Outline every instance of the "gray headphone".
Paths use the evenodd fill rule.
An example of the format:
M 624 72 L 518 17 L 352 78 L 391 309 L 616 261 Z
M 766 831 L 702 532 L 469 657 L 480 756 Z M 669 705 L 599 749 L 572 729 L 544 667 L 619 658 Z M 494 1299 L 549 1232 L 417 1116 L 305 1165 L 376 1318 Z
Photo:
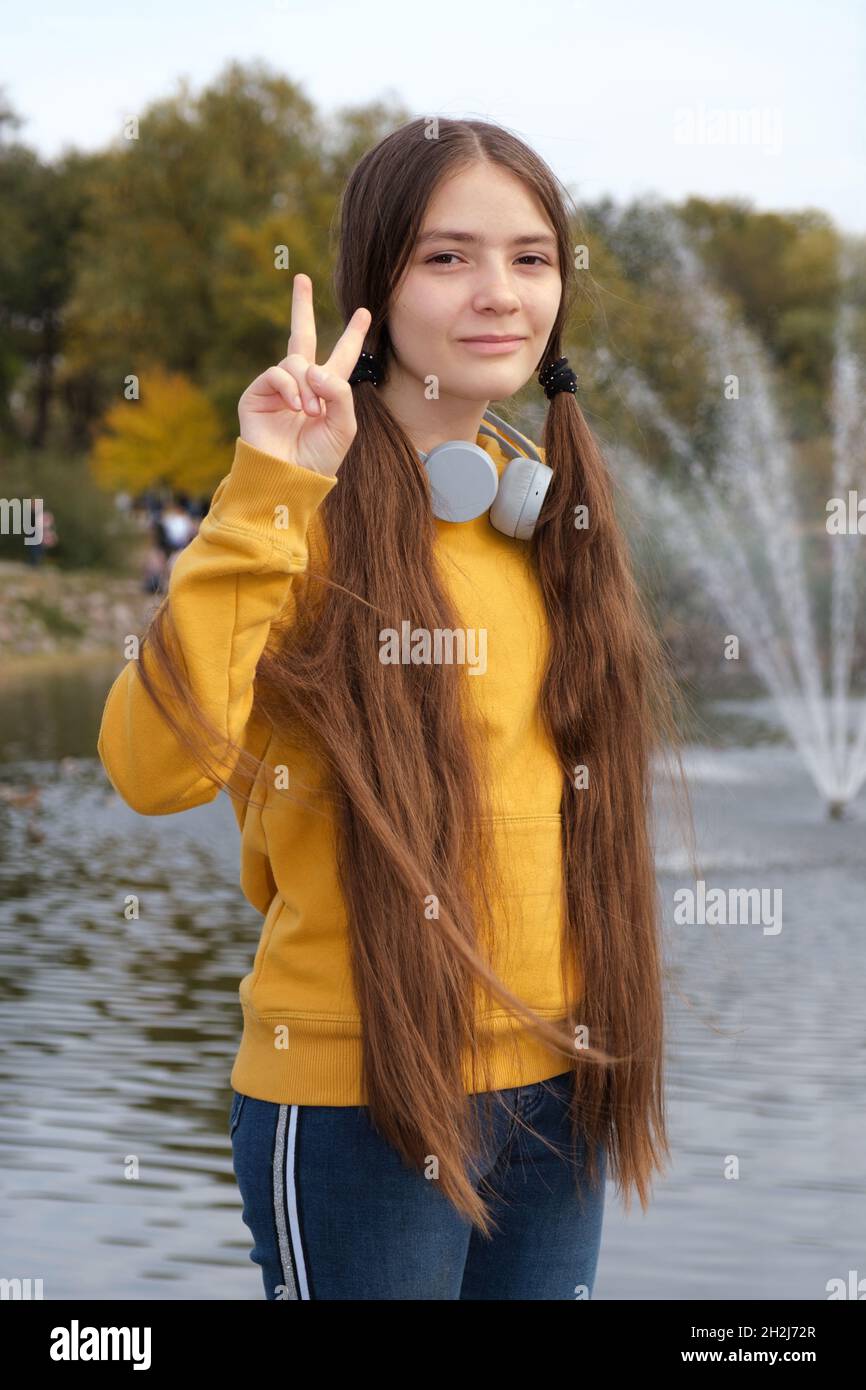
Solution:
M 418 451 L 429 477 L 434 515 L 439 519 L 451 522 L 462 522 L 474 519 L 487 510 L 493 526 L 508 537 L 524 540 L 532 535 L 554 472 L 542 459 L 535 445 L 518 431 L 488 409 L 478 432 L 494 439 L 510 459 L 500 478 L 494 460 L 481 446 L 464 440 L 445 441 L 426 453 Z

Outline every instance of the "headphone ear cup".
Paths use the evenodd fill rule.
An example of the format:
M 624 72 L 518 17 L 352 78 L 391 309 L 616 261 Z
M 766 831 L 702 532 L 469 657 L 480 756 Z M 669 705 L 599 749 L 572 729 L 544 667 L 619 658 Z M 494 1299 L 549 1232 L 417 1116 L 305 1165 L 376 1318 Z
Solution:
M 430 485 L 433 513 L 439 519 L 456 523 L 472 520 L 486 512 L 496 496 L 499 480 L 497 468 L 489 453 L 478 445 L 462 440 L 454 440 L 435 446 L 427 455 L 419 454 L 424 463 Z
M 553 476 L 553 470 L 546 464 L 524 457 L 519 457 L 511 461 L 500 476 L 498 491 L 490 509 L 490 520 L 494 527 L 509 537 L 527 541 L 532 535 Z

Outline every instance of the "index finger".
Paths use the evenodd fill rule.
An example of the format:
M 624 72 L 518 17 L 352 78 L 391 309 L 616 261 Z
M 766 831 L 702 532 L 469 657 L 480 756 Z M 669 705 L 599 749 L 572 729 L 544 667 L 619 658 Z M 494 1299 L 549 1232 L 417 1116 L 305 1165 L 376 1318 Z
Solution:
M 347 381 L 358 361 L 372 318 L 370 311 L 360 306 L 354 313 L 324 366 L 324 370 Z
M 313 288 L 310 276 L 299 273 L 294 276 L 293 287 L 291 329 L 286 355 L 299 354 L 311 363 L 315 362 L 316 348 L 316 333 L 313 302 Z

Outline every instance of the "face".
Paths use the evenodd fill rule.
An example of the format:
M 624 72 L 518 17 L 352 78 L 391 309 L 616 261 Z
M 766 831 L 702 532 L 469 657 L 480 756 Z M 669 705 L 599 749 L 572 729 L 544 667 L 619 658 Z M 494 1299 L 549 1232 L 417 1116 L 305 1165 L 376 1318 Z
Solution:
M 562 290 L 555 234 L 538 200 L 522 181 L 499 166 L 481 163 L 459 172 L 441 185 L 429 203 L 403 280 L 392 300 L 388 323 L 398 369 L 423 385 L 431 374 L 438 379 L 439 393 L 473 401 L 505 399 L 521 388 L 535 372 L 558 311 Z M 478 342 L 485 337 L 507 341 Z

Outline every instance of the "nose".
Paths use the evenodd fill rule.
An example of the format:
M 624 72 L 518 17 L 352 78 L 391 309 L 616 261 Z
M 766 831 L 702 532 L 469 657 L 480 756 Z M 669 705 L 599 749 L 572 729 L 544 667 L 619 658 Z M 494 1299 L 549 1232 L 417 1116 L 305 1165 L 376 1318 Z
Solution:
M 473 307 L 478 310 L 492 309 L 500 313 L 519 308 L 521 301 L 509 268 L 501 265 L 497 265 L 479 273 L 479 281 L 473 297 Z

